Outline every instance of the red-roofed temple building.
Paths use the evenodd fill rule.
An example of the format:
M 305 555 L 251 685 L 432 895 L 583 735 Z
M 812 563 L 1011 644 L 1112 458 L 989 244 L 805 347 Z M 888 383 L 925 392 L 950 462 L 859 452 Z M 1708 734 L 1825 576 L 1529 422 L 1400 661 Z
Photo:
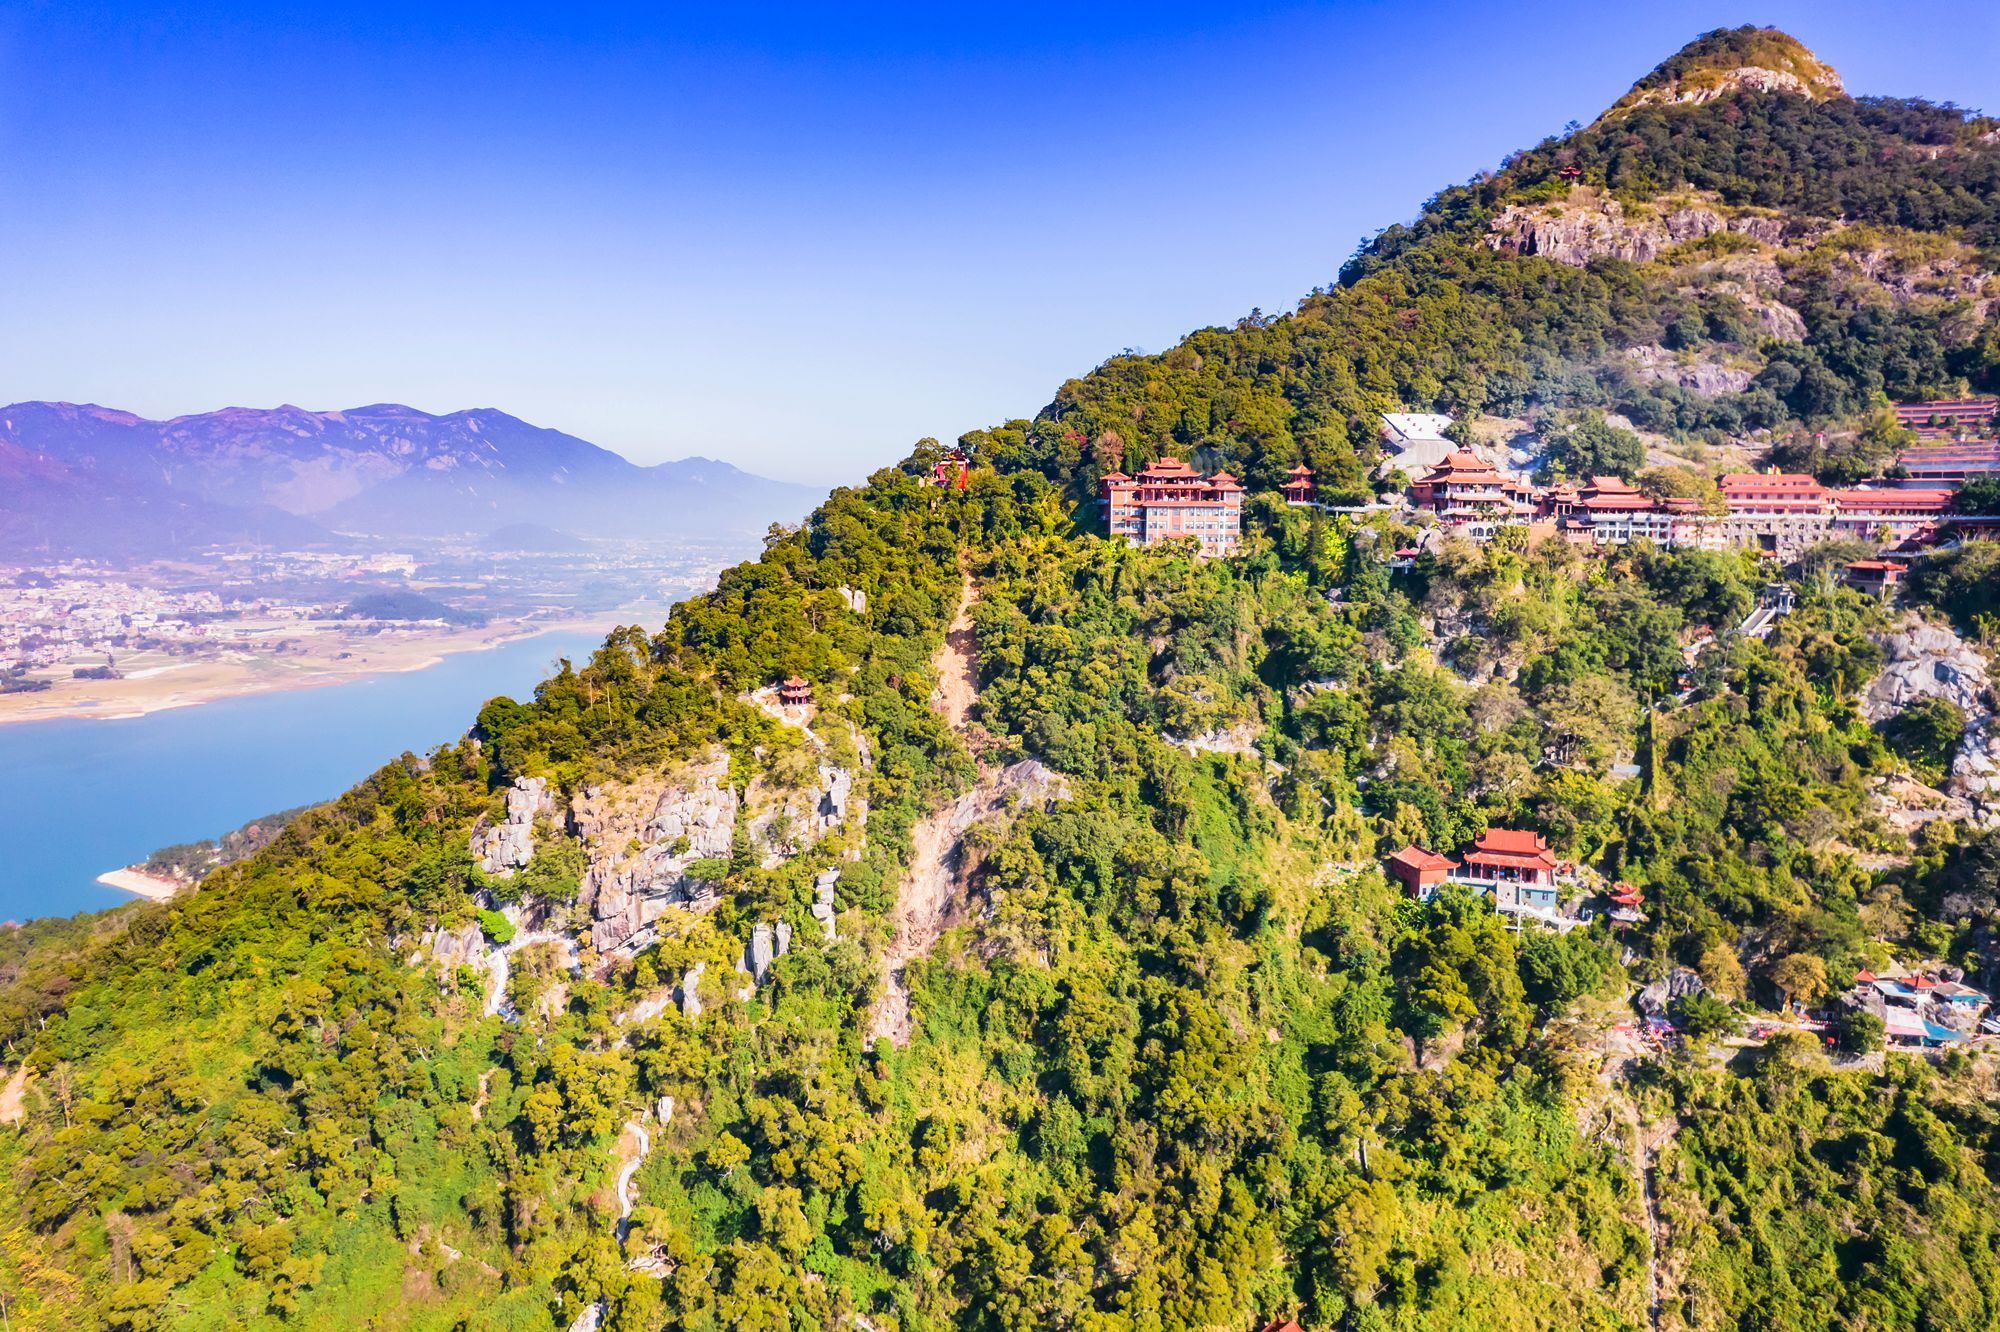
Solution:
M 1484 539 L 1502 526 L 1527 524 L 1534 517 L 1536 508 L 1532 487 L 1515 477 L 1503 475 L 1470 450 L 1459 449 L 1446 456 L 1438 466 L 1410 486 L 1411 501 L 1417 508 L 1433 510 L 1444 523 L 1466 529 L 1469 536 Z
M 1975 477 L 2000 473 L 2000 441 L 1986 440 L 1915 446 L 1904 451 L 1897 460 L 1908 477 L 1905 485 L 1956 487 Z
M 1726 540 L 1732 545 L 1747 545 L 1787 557 L 1830 536 L 1833 515 L 1828 491 L 1810 474 L 1772 473 L 1727 473 L 1717 482 L 1729 514 L 1719 522 Z
M 1919 401 L 1897 404 L 1893 409 L 1898 422 L 1913 431 L 1920 440 L 1950 439 L 1961 434 L 1990 435 L 1996 419 L 2000 419 L 2000 397 L 1981 396 L 1969 398 Z
M 1495 907 L 1504 912 L 1554 912 L 1558 907 L 1559 879 L 1565 872 L 1540 833 L 1497 828 L 1484 831 L 1458 861 L 1411 844 L 1387 859 L 1386 870 L 1410 896 L 1427 901 L 1444 882 L 1458 883 L 1479 892 L 1492 892 Z
M 1185 537 L 1195 537 L 1204 556 L 1233 554 L 1239 541 L 1244 488 L 1227 470 L 1205 476 L 1181 460 L 1166 457 L 1143 470 L 1135 479 L 1117 471 L 1106 475 L 1101 480 L 1100 506 L 1109 534 L 1146 547 Z
M 1951 490 L 1890 487 L 1828 491 L 1828 498 L 1834 509 L 1833 527 L 1838 535 L 1895 543 L 1935 529 L 1951 512 L 1954 496 Z
M 1464 855 L 1462 875 L 1468 881 L 1493 887 L 1496 905 L 1504 909 L 1510 905 L 1553 911 L 1557 900 L 1556 882 L 1558 862 L 1542 836 L 1536 832 L 1489 828 L 1476 839 L 1473 849 Z
M 1848 563 L 1844 569 L 1843 580 L 1847 585 L 1876 596 L 1886 598 L 1892 596 L 1900 586 L 1906 571 L 1904 564 L 1885 560 L 1862 560 Z

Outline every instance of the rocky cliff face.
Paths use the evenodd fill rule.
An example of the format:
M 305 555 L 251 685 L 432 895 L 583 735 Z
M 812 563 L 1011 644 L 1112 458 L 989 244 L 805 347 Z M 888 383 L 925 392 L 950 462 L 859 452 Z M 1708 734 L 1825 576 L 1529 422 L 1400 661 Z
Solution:
M 1725 231 L 1745 235 L 1771 245 L 1786 239 L 1786 222 L 1778 217 L 1747 214 L 1726 214 L 1704 203 L 1689 203 L 1653 212 L 1629 213 L 1621 201 L 1586 188 L 1576 188 L 1563 201 L 1532 205 L 1507 205 L 1490 221 L 1486 244 L 1494 249 L 1521 256 L 1539 256 L 1578 267 L 1602 257 L 1648 263 L 1675 245 Z
M 1755 377 L 1749 368 L 1725 365 L 1711 359 L 1699 358 L 1682 359 L 1656 344 L 1626 349 L 1625 356 L 1634 377 L 1642 381 L 1670 383 L 1690 389 L 1707 397 L 1743 391 Z
M 590 914 L 591 945 L 604 954 L 630 954 L 651 941 L 653 924 L 672 907 L 700 908 L 713 904 L 713 885 L 687 873 L 696 861 L 724 859 L 731 855 L 740 803 L 730 782 L 728 756 L 718 755 L 664 779 L 621 786 L 589 786 L 572 801 L 570 819 L 588 854 L 588 868 L 581 886 L 580 905 Z
M 1817 72 L 1799 73 L 1750 65 L 1707 69 L 1701 77 L 1673 80 L 1664 85 L 1634 93 L 1626 108 L 1644 105 L 1695 105 L 1743 92 L 1795 94 L 1817 100 L 1844 94 L 1844 85 L 1836 72 L 1822 65 Z
M 1888 660 L 1884 670 L 1868 687 L 1862 701 L 1862 714 L 1873 723 L 1891 718 L 1921 697 L 1941 697 L 1953 703 L 1966 717 L 1966 733 L 1953 759 L 1945 791 L 1970 802 L 1980 823 L 2000 821 L 2000 725 L 1996 725 L 1985 658 L 1948 628 L 1921 624 L 1879 639 Z
M 759 779 L 746 791 L 746 828 L 750 841 L 764 868 L 773 868 L 848 822 L 858 811 L 854 774 L 844 768 L 823 762 L 816 766 L 812 785 L 792 789 Z
M 506 795 L 506 815 L 500 823 L 483 823 L 474 829 L 471 840 L 471 853 L 486 874 L 504 878 L 530 863 L 534 848 L 534 822 L 553 808 L 545 779 L 538 777 L 520 777 Z

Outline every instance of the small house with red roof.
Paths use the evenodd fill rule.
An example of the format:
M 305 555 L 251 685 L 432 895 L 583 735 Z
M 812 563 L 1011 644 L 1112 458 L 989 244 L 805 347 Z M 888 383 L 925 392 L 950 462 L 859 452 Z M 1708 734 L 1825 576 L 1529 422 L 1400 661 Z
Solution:
M 1457 883 L 1479 893 L 1491 893 L 1495 907 L 1504 912 L 1554 913 L 1557 909 L 1561 881 L 1573 874 L 1573 867 L 1560 864 L 1539 833 L 1506 829 L 1487 829 L 1456 859 L 1410 844 L 1387 859 L 1384 870 L 1412 897 L 1429 901 L 1442 883 Z
M 942 488 L 964 489 L 970 458 L 961 448 L 953 447 L 942 454 L 933 465 L 930 484 Z
M 1407 897 L 1428 901 L 1457 865 L 1455 861 L 1411 844 L 1391 856 L 1386 863 L 1388 875 L 1403 885 Z
M 1610 905 L 1606 914 L 1615 923 L 1621 925 L 1634 925 L 1645 919 L 1642 909 L 1644 901 L 1643 892 L 1635 885 L 1626 881 L 1617 881 L 1606 896 Z
M 1846 585 L 1881 598 L 1889 598 L 1900 587 L 1906 570 L 1902 563 L 1884 560 L 1861 560 L 1848 563 L 1843 573 L 1843 581 Z

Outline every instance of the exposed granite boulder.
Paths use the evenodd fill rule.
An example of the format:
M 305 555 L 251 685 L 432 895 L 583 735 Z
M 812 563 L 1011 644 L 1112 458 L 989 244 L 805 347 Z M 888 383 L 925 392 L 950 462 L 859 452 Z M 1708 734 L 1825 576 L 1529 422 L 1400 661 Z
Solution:
M 1689 969 L 1676 967 L 1666 976 L 1641 989 L 1633 1000 L 1641 1013 L 1650 1018 L 1666 1017 L 1675 1002 L 1689 995 L 1705 990 L 1706 986 L 1697 973 Z
M 1699 203 L 1630 217 L 1621 201 L 1589 189 L 1576 189 L 1565 200 L 1549 205 L 1508 205 L 1490 221 L 1485 243 L 1493 249 L 1522 256 L 1540 256 L 1579 268 L 1602 256 L 1647 263 L 1673 246 L 1719 232 L 1736 232 L 1773 245 L 1785 239 L 1785 223 L 1781 218 L 1752 215 L 1728 215 Z
M 1697 105 L 1741 92 L 1766 93 L 1787 93 L 1817 100 L 1838 96 L 1845 92 L 1840 78 L 1832 69 L 1822 66 L 1802 72 L 1747 65 L 1724 69 L 1712 68 L 1700 70 L 1700 78 L 1676 79 L 1629 94 L 1617 107 L 1625 111 L 1641 105 Z
M 812 843 L 849 823 L 865 819 L 865 804 L 857 797 L 855 773 L 836 764 L 818 763 L 812 781 L 793 786 L 761 776 L 751 783 L 745 794 L 744 827 L 749 841 L 766 869 L 778 867 Z
M 814 900 L 810 908 L 811 914 L 819 922 L 825 939 L 830 942 L 837 938 L 835 889 L 840 877 L 840 870 L 832 867 L 817 874 L 814 881 Z
M 818 767 L 820 787 L 816 810 L 819 830 L 830 831 L 848 818 L 853 795 L 854 778 L 852 773 L 841 767 L 823 764 Z
M 1948 627 L 1914 623 L 1899 632 L 1878 637 L 1887 659 L 1884 670 L 1865 690 L 1860 709 L 1869 721 L 1879 723 L 1896 715 L 1921 697 L 1942 697 L 1956 706 L 1966 718 L 1965 736 L 1954 755 L 1945 792 L 1972 802 L 1981 823 L 2000 817 L 2000 726 L 1996 726 L 1987 664 L 1983 656 Z
M 591 916 L 591 943 L 605 955 L 630 955 L 652 941 L 652 925 L 671 907 L 703 908 L 714 903 L 714 885 L 686 873 L 693 862 L 729 857 L 739 812 L 738 796 L 729 782 L 726 754 L 685 769 L 670 780 L 587 788 L 572 803 L 571 819 L 587 850 L 588 862 L 579 900 Z
M 1654 345 L 1627 348 L 1625 356 L 1634 378 L 1644 382 L 1662 382 L 1689 388 L 1702 395 L 1711 397 L 1740 392 L 1747 388 L 1753 379 L 1753 372 L 1747 368 L 1727 366 L 1706 358 L 1694 358 L 1683 361 L 1664 348 Z
M 506 796 L 506 814 L 500 823 L 481 822 L 472 833 L 471 852 L 486 874 L 509 878 L 515 870 L 530 863 L 534 851 L 533 832 L 536 818 L 552 809 L 552 800 L 543 777 L 518 777 Z
M 484 967 L 489 946 L 479 924 L 468 924 L 453 930 L 436 929 L 426 938 L 425 945 L 433 965 L 443 972 L 450 972 L 461 966 Z

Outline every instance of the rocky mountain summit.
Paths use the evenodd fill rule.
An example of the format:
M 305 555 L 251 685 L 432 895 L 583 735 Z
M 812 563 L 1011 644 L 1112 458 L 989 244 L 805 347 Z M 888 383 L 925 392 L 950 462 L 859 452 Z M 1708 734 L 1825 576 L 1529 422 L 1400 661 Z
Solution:
M 1609 117 L 1643 106 L 1704 104 L 1739 92 L 1792 94 L 1817 101 L 1846 95 L 1841 77 L 1796 39 L 1776 29 L 1746 26 L 1705 34 L 1643 78 L 1605 114 Z

